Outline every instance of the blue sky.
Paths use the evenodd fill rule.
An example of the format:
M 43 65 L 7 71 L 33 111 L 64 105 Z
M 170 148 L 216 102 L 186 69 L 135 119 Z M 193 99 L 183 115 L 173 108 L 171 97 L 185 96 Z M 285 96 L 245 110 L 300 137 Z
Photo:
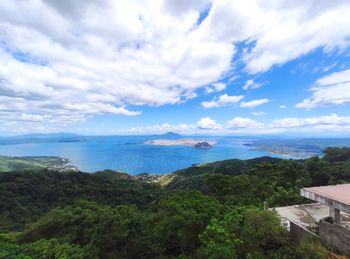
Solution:
M 141 108 L 136 106 L 130 108 L 142 111 L 142 115 L 135 117 L 118 117 L 111 115 L 94 117 L 89 121 L 96 127 L 102 125 L 111 132 L 118 128 L 146 127 L 150 125 L 160 125 L 165 123 L 175 125 L 183 123 L 190 124 L 204 117 L 214 118 L 219 123 L 224 123 L 237 116 L 249 118 L 265 123 L 282 118 L 286 118 L 295 117 L 299 118 L 320 117 L 325 115 L 336 114 L 340 116 L 350 116 L 350 104 L 334 105 L 326 105 L 310 109 L 306 109 L 296 108 L 295 105 L 305 99 L 311 96 L 310 89 L 318 79 L 331 73 L 344 70 L 350 68 L 350 63 L 349 54 L 341 53 L 323 53 L 322 49 L 317 49 L 311 53 L 282 65 L 274 67 L 268 72 L 255 75 L 251 75 L 243 70 L 238 73 L 239 77 L 231 82 L 227 79 L 219 81 L 226 84 L 226 89 L 218 92 L 207 93 L 205 89 L 199 92 L 198 97 L 190 100 L 184 103 L 172 105 L 166 105 L 159 107 L 142 106 Z M 269 99 L 268 103 L 250 108 L 244 108 L 240 107 L 239 103 L 206 109 L 202 106 L 201 102 L 210 101 L 224 94 L 233 95 L 244 95 L 244 100 Z M 262 85 L 256 89 L 242 90 L 248 80 L 251 80 Z M 319 132 L 320 135 L 335 135 L 339 133 L 325 134 L 328 132 Z M 84 130 L 82 127 L 76 131 Z M 347 130 L 341 133 L 348 133 Z
M 0 122 L 5 126 L 0 129 L 0 135 L 30 133 L 71 132 L 90 135 L 111 134 L 150 134 L 174 131 L 184 134 L 243 135 L 274 134 L 288 135 L 293 134 L 313 136 L 350 136 L 350 32 L 349 1 L 303 1 L 292 3 L 288 1 L 214 1 L 204 0 L 182 1 L 98 1 L 91 0 L 82 2 L 68 1 L 28 1 L 6 1 L 0 4 Z M 41 22 L 36 18 L 42 15 Z

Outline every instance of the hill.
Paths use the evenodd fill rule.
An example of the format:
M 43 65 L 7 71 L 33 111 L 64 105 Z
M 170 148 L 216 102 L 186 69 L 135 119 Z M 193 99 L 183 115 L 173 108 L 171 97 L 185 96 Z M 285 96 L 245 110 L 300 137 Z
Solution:
M 67 159 L 55 156 L 41 156 L 29 157 L 31 156 L 23 157 L 0 156 L 0 172 L 7 172 L 25 170 L 29 170 L 33 171 L 38 170 L 66 171 L 79 171 L 76 167 L 69 164 L 69 160 Z
M 172 132 L 167 132 L 167 133 L 159 135 L 153 135 L 153 137 L 161 137 L 167 139 L 173 139 L 182 138 L 183 136 L 179 134 Z
M 327 148 L 323 158 L 314 157 L 302 160 L 286 160 L 267 157 L 247 160 L 239 160 L 235 159 L 194 166 L 160 177 L 144 175 L 136 176 L 110 171 L 103 171 L 94 173 L 23 170 L 0 173 L 0 244 L 0 258 L 228 258 L 327 258 L 329 252 L 316 241 L 294 244 L 274 213 L 262 209 L 265 202 L 272 206 L 292 205 L 306 202 L 299 194 L 300 187 L 323 185 L 350 182 L 350 148 Z
M 29 134 L 13 136 L 0 137 L 0 145 L 18 144 L 31 143 L 39 143 L 60 142 L 76 142 L 83 141 L 88 137 L 75 134 L 71 133 L 53 133 L 49 134 Z

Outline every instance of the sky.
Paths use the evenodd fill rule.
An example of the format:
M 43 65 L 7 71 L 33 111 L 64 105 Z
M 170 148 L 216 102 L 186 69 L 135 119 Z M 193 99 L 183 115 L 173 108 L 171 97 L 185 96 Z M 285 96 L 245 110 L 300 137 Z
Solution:
M 244 0 L 127 0 L 13 0 L 0 2 L 0 126 L 0 135 L 33 133 L 68 132 L 90 135 L 152 134 L 173 131 L 183 134 L 246 135 L 292 134 L 314 136 L 350 136 L 350 0 Z

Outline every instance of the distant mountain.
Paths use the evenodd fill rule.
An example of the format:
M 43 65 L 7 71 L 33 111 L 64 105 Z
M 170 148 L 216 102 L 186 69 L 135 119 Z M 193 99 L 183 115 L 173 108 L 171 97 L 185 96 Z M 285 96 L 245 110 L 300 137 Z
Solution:
M 156 137 L 169 138 L 182 138 L 183 136 L 179 134 L 172 132 L 167 132 L 167 133 L 159 135 L 152 135 Z
M 13 136 L 0 137 L 0 144 L 4 145 L 9 144 L 13 144 L 32 143 L 37 143 L 58 142 L 77 142 L 82 141 L 87 138 L 84 136 L 79 135 L 71 133 L 51 133 L 49 134 L 29 134 Z
M 72 133 L 58 132 L 60 133 L 45 133 L 47 134 L 38 133 L 28 134 L 18 135 L 10 137 L 11 138 L 23 139 L 34 138 L 60 138 L 75 137 L 79 137 L 80 135 Z

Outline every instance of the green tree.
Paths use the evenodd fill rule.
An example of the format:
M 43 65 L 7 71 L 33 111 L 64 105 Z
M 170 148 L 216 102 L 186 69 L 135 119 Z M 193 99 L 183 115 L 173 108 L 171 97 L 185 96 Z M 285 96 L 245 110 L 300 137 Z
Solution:
M 29 243 L 44 239 L 48 240 L 54 238 L 66 241 L 80 246 L 89 251 L 88 257 L 95 258 L 113 258 L 117 257 L 122 258 L 126 257 L 130 249 L 130 255 L 140 247 L 138 244 L 138 237 L 143 225 L 142 214 L 137 210 L 135 206 L 129 206 L 121 205 L 114 208 L 107 206 L 89 202 L 80 201 L 71 206 L 63 208 L 55 208 L 38 221 L 30 226 L 19 238 L 19 243 Z
M 256 209 L 248 209 L 243 215 L 243 225 L 242 225 L 240 238 L 244 242 L 244 246 L 245 254 L 250 254 L 255 253 L 262 254 L 266 254 L 271 251 L 277 250 L 282 247 L 289 243 L 289 236 L 286 230 L 281 226 L 280 219 L 273 213 L 269 211 L 265 211 Z
M 324 158 L 326 161 L 333 162 L 340 162 L 350 160 L 350 148 L 348 147 L 329 147 L 324 150 Z
M 220 206 L 219 202 L 213 198 L 204 195 L 196 191 L 182 191 L 172 193 L 160 200 L 149 209 L 147 217 L 147 221 L 148 227 L 145 232 L 144 235 L 149 237 L 149 247 L 151 247 L 154 255 L 174 256 L 178 256 L 182 254 L 187 255 L 193 254 L 200 245 L 199 235 L 206 227 L 212 218 L 218 215 Z

